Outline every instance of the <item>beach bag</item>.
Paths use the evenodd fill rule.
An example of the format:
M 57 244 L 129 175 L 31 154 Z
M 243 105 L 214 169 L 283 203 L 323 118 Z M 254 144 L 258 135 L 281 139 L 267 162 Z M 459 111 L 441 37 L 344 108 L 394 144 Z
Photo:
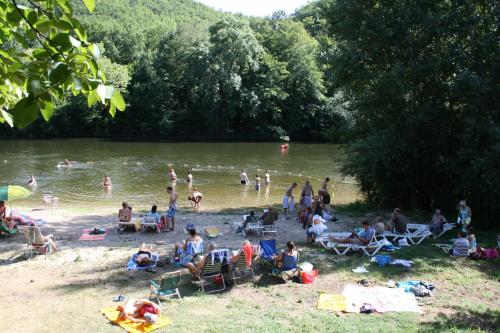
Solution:
M 499 254 L 497 249 L 495 248 L 487 248 L 482 251 L 482 258 L 485 259 L 495 259 L 499 257 Z
M 318 270 L 316 269 L 314 269 L 310 272 L 308 272 L 302 271 L 300 275 L 301 279 L 301 282 L 304 284 L 309 284 L 313 283 L 318 274 Z

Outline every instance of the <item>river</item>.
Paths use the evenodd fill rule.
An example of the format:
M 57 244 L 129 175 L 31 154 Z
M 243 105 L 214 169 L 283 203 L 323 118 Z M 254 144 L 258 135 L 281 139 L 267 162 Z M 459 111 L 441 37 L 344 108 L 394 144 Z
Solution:
M 311 180 L 315 191 L 319 188 L 321 179 L 328 175 L 331 179 L 329 191 L 334 193 L 333 203 L 348 203 L 360 198 L 354 185 L 342 181 L 340 170 L 343 158 L 341 147 L 336 145 L 291 143 L 288 151 L 283 153 L 278 143 L 179 143 L 121 142 L 92 139 L 72 139 L 68 140 L 2 140 L 0 147 L 0 186 L 9 184 L 27 186 L 30 175 L 34 175 L 38 183 L 31 197 L 15 202 L 22 206 L 40 206 L 42 202 L 42 192 L 49 191 L 59 199 L 57 206 L 86 208 L 99 207 L 118 207 L 122 201 L 126 201 L 136 209 L 148 209 L 154 203 L 163 211 L 168 203 L 165 189 L 168 183 L 168 170 L 173 167 L 179 178 L 175 186 L 178 193 L 180 207 L 189 207 L 187 197 L 190 192 L 186 179 L 187 172 L 191 169 L 194 177 L 193 186 L 198 188 L 204 195 L 202 209 L 211 211 L 232 208 L 263 206 L 281 202 L 286 187 L 294 181 L 300 185 L 294 196 L 299 197 L 301 187 L 307 178 Z M 263 184 L 260 191 L 255 191 L 254 180 L 257 173 L 264 180 L 265 169 L 271 173 L 271 184 L 267 186 Z M 111 178 L 114 187 L 108 191 L 102 189 L 101 178 L 106 172 Z M 247 171 L 252 185 L 244 186 L 239 184 L 239 174 L 242 169 Z M 56 164 L 66 158 L 75 163 L 69 168 L 58 168 Z

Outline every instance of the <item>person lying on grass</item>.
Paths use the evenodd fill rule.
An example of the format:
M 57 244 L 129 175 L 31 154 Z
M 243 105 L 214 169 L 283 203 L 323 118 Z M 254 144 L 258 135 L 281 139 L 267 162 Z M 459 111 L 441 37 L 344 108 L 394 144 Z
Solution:
M 366 220 L 361 223 L 363 229 L 359 234 L 353 233 L 348 237 L 346 238 L 339 238 L 331 237 L 330 235 L 330 241 L 337 243 L 345 243 L 361 245 L 368 245 L 372 239 L 375 232 L 375 231 Z
M 120 312 L 118 319 L 123 320 L 127 319 L 133 322 L 138 323 L 143 323 L 152 324 L 156 323 L 161 315 L 161 311 L 160 307 L 156 304 L 150 301 L 144 299 L 138 300 L 128 299 L 124 305 L 118 305 L 116 309 Z

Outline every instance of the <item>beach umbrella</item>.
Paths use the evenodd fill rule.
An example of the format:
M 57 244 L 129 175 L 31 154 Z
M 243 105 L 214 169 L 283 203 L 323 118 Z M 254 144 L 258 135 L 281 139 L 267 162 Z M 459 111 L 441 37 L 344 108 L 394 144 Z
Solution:
M 25 188 L 20 186 L 9 185 L 0 187 L 0 201 L 11 201 L 25 198 L 31 195 L 33 193 L 32 192 Z

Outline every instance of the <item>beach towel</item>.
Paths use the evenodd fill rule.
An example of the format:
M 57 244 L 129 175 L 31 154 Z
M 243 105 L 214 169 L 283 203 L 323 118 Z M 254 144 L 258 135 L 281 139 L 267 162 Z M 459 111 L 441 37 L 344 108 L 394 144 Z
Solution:
M 81 241 L 97 241 L 104 240 L 108 232 L 108 228 L 104 229 L 105 230 L 105 234 L 101 234 L 93 235 L 89 233 L 94 229 L 92 228 L 87 228 L 89 229 L 84 229 L 82 230 L 83 234 L 82 235 L 79 239 Z
M 369 304 L 374 308 L 376 312 L 412 312 L 421 313 L 421 310 L 418 305 L 414 294 L 405 292 L 404 290 L 399 288 L 373 287 L 367 287 L 351 285 L 347 285 L 342 294 L 346 299 L 346 312 L 359 313 L 363 304 Z
M 29 216 L 25 213 L 21 211 L 17 210 L 12 210 L 10 216 L 13 220 L 17 222 L 17 224 L 23 225 L 34 226 L 40 226 L 46 223 L 46 221 L 41 219 L 34 219 Z
M 217 227 L 209 226 L 210 227 L 206 227 L 204 230 L 205 233 L 208 238 L 214 238 L 218 236 L 220 232 L 218 228 Z
M 159 260 L 159 254 L 151 254 L 151 264 L 147 266 L 139 266 L 136 261 L 137 253 L 132 255 L 128 262 L 127 267 L 128 270 L 154 270 L 156 267 Z
M 110 321 L 120 326 L 128 332 L 133 333 L 143 333 L 151 332 L 159 328 L 165 327 L 172 324 L 172 321 L 168 318 L 162 315 L 155 324 L 149 324 L 149 325 L 141 323 L 134 323 L 127 319 L 125 320 L 118 320 L 119 312 L 115 307 L 107 307 L 100 310 Z
M 246 264 L 247 266 L 251 266 L 252 265 L 253 247 L 253 246 L 248 244 L 244 246 L 243 245 L 242 250 L 245 256 Z
M 341 311 L 343 312 L 346 311 L 346 299 L 345 297 L 341 295 L 327 294 L 322 293 L 321 295 L 320 293 L 319 299 L 317 305 L 317 309 L 320 310 L 326 310 L 338 312 Z

